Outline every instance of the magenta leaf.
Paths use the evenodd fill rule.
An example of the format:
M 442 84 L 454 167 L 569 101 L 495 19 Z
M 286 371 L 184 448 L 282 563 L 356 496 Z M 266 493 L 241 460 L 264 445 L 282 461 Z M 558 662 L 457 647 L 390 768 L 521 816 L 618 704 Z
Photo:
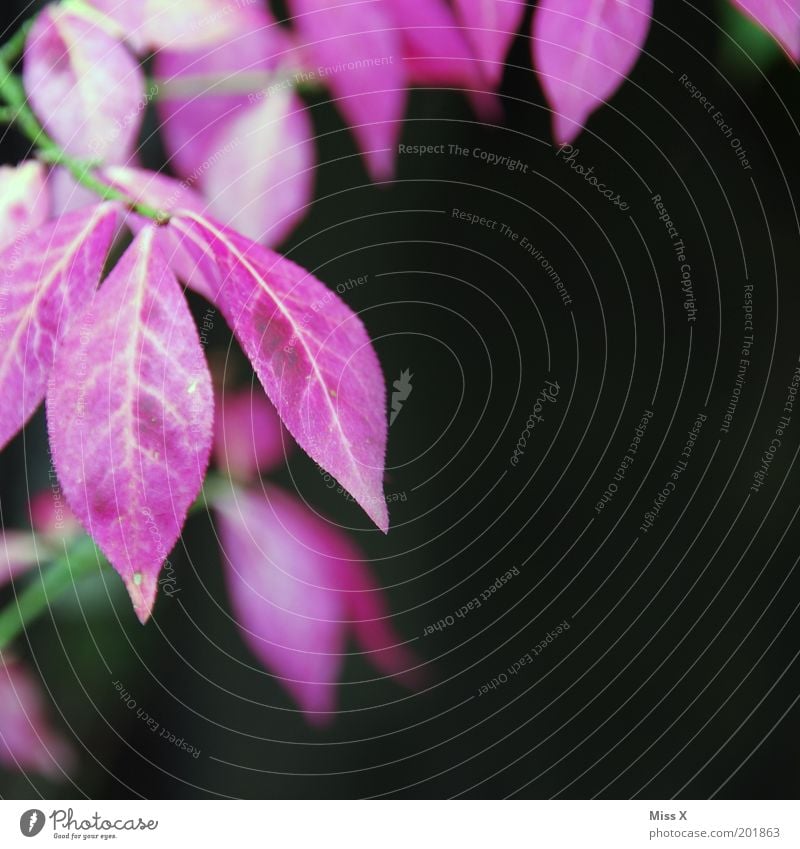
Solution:
M 219 392 L 215 424 L 214 457 L 218 467 L 235 479 L 246 482 L 254 479 L 261 473 L 266 473 L 280 464 L 294 443 L 282 427 L 275 409 L 261 390 L 255 391 Z
M 0 764 L 9 769 L 24 772 L 33 771 L 55 778 L 63 777 L 63 772 L 71 770 L 76 762 L 74 751 L 67 741 L 50 725 L 43 696 L 38 683 L 20 661 L 4 653 L 0 658 Z
M 293 48 L 287 34 L 263 11 L 259 10 L 259 24 L 246 34 L 238 34 L 222 40 L 214 48 L 189 51 L 163 50 L 154 57 L 154 73 L 159 92 L 157 107 L 164 142 L 170 155 L 170 167 L 196 185 L 218 156 L 235 157 L 235 147 L 220 154 L 215 135 L 244 110 L 271 95 L 268 86 L 276 81 L 275 74 L 287 64 Z M 285 85 L 275 90 L 287 90 Z
M 320 724 L 330 719 L 335 706 L 335 685 L 339 680 L 348 631 L 352 631 L 378 669 L 385 674 L 399 677 L 404 684 L 413 684 L 416 679 L 413 654 L 404 646 L 392 626 L 381 593 L 374 585 L 359 553 L 339 530 L 314 514 L 300 502 L 273 486 L 260 493 L 235 489 L 215 499 L 227 582 L 238 625 L 251 650 L 287 689 L 311 722 Z
M 4 446 L 23 426 L 44 398 L 57 344 L 80 316 L 98 283 L 115 228 L 118 213 L 113 205 L 104 204 L 70 214 L 48 223 L 14 241 L 0 253 L 3 281 L 0 291 L 3 307 L 0 314 L 0 447 Z
M 613 95 L 632 69 L 641 51 L 649 29 L 652 11 L 652 0 L 579 0 L 566 4 L 558 0 L 541 0 L 534 12 L 532 31 L 533 62 L 552 110 L 554 136 L 559 144 L 569 143 L 580 133 L 590 115 Z
M 132 55 L 100 22 L 71 8 L 54 4 L 48 6 L 39 14 L 27 38 L 23 69 L 23 81 L 32 106 L 45 128 L 67 152 L 75 156 L 119 162 L 126 160 L 134 148 L 147 102 L 142 72 Z
M 734 4 L 754 20 L 784 46 L 786 50 L 795 61 L 800 61 L 800 0 L 733 0 Z
M 468 88 L 481 88 L 484 79 L 473 52 L 448 5 L 442 0 L 427 0 L 423 3 L 404 0 L 385 0 L 391 9 L 395 23 L 402 31 L 404 46 L 404 64 L 411 79 L 415 83 L 446 86 L 450 85 Z
M 523 18 L 526 6 L 525 0 L 455 0 L 455 8 L 459 19 L 466 32 L 466 36 L 477 58 L 482 61 L 482 73 L 492 86 L 496 87 L 500 84 L 504 69 L 504 61 Z
M 378 360 L 361 320 L 336 295 L 311 274 L 285 258 L 208 219 L 190 213 L 173 218 L 171 225 L 201 254 L 213 255 L 220 272 L 220 283 L 214 299 L 236 335 L 280 417 L 299 445 L 352 495 L 382 531 L 388 532 L 388 514 L 382 485 L 387 434 L 385 385 Z
M 199 183 L 211 213 L 234 229 L 260 242 L 271 245 L 277 244 L 288 235 L 305 213 L 313 198 L 313 172 L 315 157 L 312 140 L 313 131 L 309 117 L 301 99 L 283 90 L 272 95 L 234 117 L 214 136 L 218 151 L 230 151 L 228 155 L 214 156 Z
M 102 12 L 115 23 L 133 49 L 142 54 L 166 48 L 180 50 L 211 46 L 236 33 L 243 32 L 253 25 L 257 7 L 246 0 L 235 2 L 228 0 L 90 0 L 91 5 Z
M 16 166 L 0 166 L 0 249 L 5 248 L 18 235 L 36 228 L 47 220 L 50 214 L 50 197 L 46 182 L 46 173 L 43 165 L 35 161 L 25 161 Z
M 238 490 L 215 503 L 223 552 L 226 579 L 235 615 L 243 636 L 255 655 L 277 676 L 311 721 L 323 723 L 335 706 L 335 686 L 338 682 L 345 645 L 345 601 L 331 584 L 333 563 L 313 548 L 317 540 L 297 533 L 298 513 L 304 508 L 272 488 L 268 501 L 259 495 Z
M 47 397 L 48 426 L 56 470 L 69 506 L 124 580 L 139 620 L 145 622 L 153 609 L 160 567 L 179 536 L 189 508 L 200 490 L 211 448 L 213 402 L 210 377 L 194 323 L 180 287 L 154 242 L 155 228 L 148 227 L 139 234 L 101 287 L 80 326 L 73 327 L 59 347 L 54 370 L 55 379 Z
M 395 28 L 388 5 L 382 0 L 370 0 L 354 3 L 350 0 L 292 0 L 291 5 L 303 49 L 311 60 L 308 64 L 324 74 L 323 80 L 337 99 L 336 105 L 352 128 L 373 180 L 389 179 L 393 172 L 394 158 L 406 101 L 406 76 L 402 60 L 402 44 L 400 31 Z

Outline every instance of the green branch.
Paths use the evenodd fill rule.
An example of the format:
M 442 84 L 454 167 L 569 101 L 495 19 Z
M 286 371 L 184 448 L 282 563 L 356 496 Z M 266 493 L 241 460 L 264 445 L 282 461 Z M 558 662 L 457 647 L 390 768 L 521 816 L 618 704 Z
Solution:
M 0 614 L 0 652 L 7 648 L 8 644 L 20 634 L 27 625 L 48 609 L 53 601 L 75 584 L 77 580 L 105 566 L 107 562 L 88 535 L 77 539 L 64 555 L 39 571 L 36 577 Z

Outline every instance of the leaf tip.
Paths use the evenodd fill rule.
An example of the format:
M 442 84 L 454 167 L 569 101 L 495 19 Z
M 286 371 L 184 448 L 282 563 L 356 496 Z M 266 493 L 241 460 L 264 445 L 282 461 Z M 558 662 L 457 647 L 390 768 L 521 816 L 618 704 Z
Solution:
M 158 586 L 156 577 L 139 571 L 133 573 L 124 581 L 133 605 L 134 611 L 141 624 L 146 624 L 151 615 L 155 603 Z

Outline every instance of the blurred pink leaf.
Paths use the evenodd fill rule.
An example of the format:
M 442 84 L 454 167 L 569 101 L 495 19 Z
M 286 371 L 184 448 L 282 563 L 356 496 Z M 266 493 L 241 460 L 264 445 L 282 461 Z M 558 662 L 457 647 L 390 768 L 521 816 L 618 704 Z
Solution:
M 293 230 L 313 199 L 314 155 L 312 125 L 301 100 L 284 90 L 270 96 L 257 105 L 244 110 L 229 122 L 215 137 L 220 150 L 231 150 L 230 154 L 216 158 L 200 179 L 199 185 L 208 201 L 208 210 L 232 228 L 260 242 L 271 245 L 278 244 Z
M 25 161 L 16 166 L 0 166 L 0 249 L 5 248 L 18 234 L 37 228 L 50 216 L 50 196 L 46 184 L 46 173 L 43 165 L 35 161 Z
M 395 27 L 388 4 L 382 0 L 294 0 L 290 3 L 302 50 L 312 59 L 309 64 L 328 86 L 336 99 L 336 105 L 352 128 L 359 147 L 364 155 L 369 173 L 376 180 L 390 179 L 394 169 L 394 160 L 407 98 L 405 69 L 403 65 L 401 32 Z
M 31 532 L 10 529 L 0 532 L 0 589 L 10 582 L 39 564 L 40 561 L 46 561 L 50 554 L 50 549 L 37 545 Z
M 391 11 L 396 24 L 402 31 L 405 57 L 404 64 L 411 79 L 414 83 L 480 89 L 485 84 L 479 63 L 450 9 L 443 0 L 427 0 L 423 3 L 400 0 L 385 0 Z
M 158 106 L 164 140 L 171 157 L 170 164 L 206 197 L 210 212 L 239 231 L 268 244 L 277 244 L 288 235 L 313 199 L 313 128 L 302 102 L 292 92 L 295 51 L 287 33 L 264 12 L 259 12 L 258 25 L 245 35 L 230 38 L 211 49 L 191 52 L 164 51 L 155 58 L 155 71 L 161 90 Z
M 275 409 L 259 388 L 255 391 L 220 392 L 215 419 L 215 436 L 214 455 L 217 465 L 230 476 L 241 481 L 249 481 L 281 464 L 287 451 L 291 450 L 292 440 L 284 431 Z
M 32 525 L 34 530 L 45 537 L 48 542 L 68 540 L 81 532 L 80 524 L 66 502 L 53 472 L 51 478 L 51 487 L 37 493 L 30 498 L 29 511 Z
M 482 73 L 492 87 L 496 88 L 500 83 L 503 75 L 506 56 L 521 24 L 527 4 L 525 0 L 455 0 L 456 13 L 477 58 L 482 61 Z
M 135 60 L 124 46 L 97 22 L 65 6 L 49 5 L 37 17 L 27 39 L 23 67 L 23 82 L 33 108 L 45 128 L 66 151 L 74 156 L 118 162 L 124 161 L 134 149 L 146 104 L 143 73 Z
M 118 216 L 116 208 L 109 204 L 102 204 L 52 221 L 14 241 L 1 254 L 3 309 L 0 316 L 0 449 L 24 426 L 44 397 L 57 343 L 80 317 L 99 281 Z
M 374 590 L 366 565 L 347 538 L 335 527 L 316 516 L 299 501 L 271 486 L 263 494 L 236 489 L 215 500 L 227 582 L 238 624 L 251 650 L 286 688 L 312 723 L 319 724 L 330 721 L 335 705 L 335 686 L 340 677 L 348 630 L 353 630 L 377 667 L 387 675 L 399 675 L 407 685 L 414 681 L 414 657 L 401 641 L 392 626 L 380 593 Z M 376 613 L 383 618 L 376 620 L 371 617 Z
M 155 601 L 159 571 L 180 533 L 188 511 L 202 484 L 211 449 L 213 402 L 210 377 L 193 320 L 178 283 L 154 242 L 155 228 L 143 229 L 104 282 L 80 326 L 73 327 L 60 346 L 47 399 L 48 426 L 56 471 L 72 510 L 124 580 L 139 619 L 146 622 Z
M 61 778 L 75 766 L 75 756 L 71 747 L 61 735 L 51 727 L 45 708 L 45 704 L 38 683 L 24 666 L 8 654 L 0 655 L 0 763 L 9 769 L 23 772 L 32 771 L 54 778 Z
M 236 335 L 281 418 L 299 445 L 352 495 L 382 531 L 388 532 L 388 512 L 382 491 L 387 430 L 385 385 L 377 357 L 361 321 L 335 294 L 311 274 L 285 258 L 208 219 L 188 213 L 174 218 L 171 223 L 199 253 L 214 256 L 223 283 L 213 298 Z
M 258 7 L 251 2 L 224 0 L 89 0 L 92 6 L 101 11 L 119 27 L 120 33 L 137 53 L 147 53 L 163 49 L 193 49 L 212 46 L 236 34 L 247 31 L 257 19 Z
M 649 29 L 652 11 L 652 0 L 579 0 L 566 4 L 558 0 L 542 0 L 534 11 L 532 33 L 533 61 L 545 93 L 553 111 L 553 132 L 558 144 L 569 143 L 581 132 L 589 116 L 615 93 L 632 69 L 642 49 Z
M 154 74 L 159 90 L 157 105 L 164 142 L 170 155 L 169 166 L 195 186 L 216 158 L 236 156 L 235 148 L 221 150 L 214 136 L 243 110 L 260 101 L 263 89 L 274 80 L 273 75 L 288 62 L 293 50 L 288 35 L 264 11 L 252 31 L 223 40 L 211 48 L 192 51 L 163 50 L 154 57 Z
M 800 61 L 800 0 L 733 0 L 734 4 L 754 20 L 778 41 L 779 41 L 795 61 Z

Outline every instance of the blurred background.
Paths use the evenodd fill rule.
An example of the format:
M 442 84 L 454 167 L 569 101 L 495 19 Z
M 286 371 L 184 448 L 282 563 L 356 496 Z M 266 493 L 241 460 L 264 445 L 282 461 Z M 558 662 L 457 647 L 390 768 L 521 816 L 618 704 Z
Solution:
M 413 388 L 390 429 L 386 492 L 405 495 L 390 505 L 392 532 L 381 536 L 356 505 L 324 486 L 317 467 L 299 450 L 273 479 L 346 528 L 371 560 L 402 636 L 428 670 L 428 684 L 415 693 L 379 676 L 351 645 L 335 723 L 322 729 L 309 726 L 277 681 L 249 654 L 230 615 L 212 522 L 193 515 L 172 558 L 180 593 L 160 599 L 146 628 L 136 621 L 121 583 L 112 573 L 79 585 L 30 628 L 15 648 L 46 684 L 57 723 L 79 750 L 80 763 L 70 783 L 0 772 L 0 795 L 7 797 L 233 797 L 496 796 L 795 798 L 800 790 L 797 530 L 800 409 L 758 494 L 748 488 L 774 433 L 800 352 L 796 189 L 800 87 L 797 70 L 771 41 L 721 2 L 657 2 L 650 37 L 630 79 L 576 141 L 577 157 L 630 205 L 622 211 L 573 170 L 550 139 L 550 114 L 531 68 L 527 34 L 515 42 L 501 91 L 504 116 L 493 126 L 479 122 L 462 93 L 432 89 L 413 91 L 401 143 L 445 146 L 446 154 L 399 154 L 395 182 L 371 184 L 350 134 L 324 91 L 308 96 L 319 156 L 314 207 L 280 249 L 332 287 L 365 276 L 341 297 L 362 316 L 378 353 L 389 388 L 408 369 Z M 30 494 L 48 486 L 49 458 L 42 412 L 0 457 L 0 495 L 5 523 L 24 527 Z M 729 433 L 719 431 L 736 379 L 743 332 L 743 288 L 754 284 L 755 342 L 749 371 Z M 659 193 L 686 246 L 698 315 L 689 323 L 673 248 L 651 199 Z M 208 347 L 232 385 L 250 386 L 250 368 L 219 320 Z M 707 417 L 674 491 L 646 531 L 643 518 L 671 476 L 699 412 Z M 154 735 L 120 699 L 116 680 L 163 726 L 201 751 L 197 759 Z M 746 169 L 719 126 L 679 81 L 684 73 L 717 106 L 746 151 Z M 557 401 L 547 405 L 517 466 L 509 461 L 547 379 L 560 385 Z M 635 459 L 608 505 L 596 511 L 646 410 L 653 412 Z M 454 217 L 454 208 L 506 224 L 519 238 Z M 3 161 L 16 162 L 28 148 L 11 130 L 2 139 Z M 511 578 L 463 618 L 454 614 L 513 569 Z M 488 164 L 475 150 L 520 160 L 516 171 Z M 164 154 L 152 139 L 142 153 L 148 167 L 159 168 Z M 507 669 L 544 640 L 542 653 L 512 676 Z M 2 10 L 6 27 L 28 4 L 8 0 Z M 567 305 L 545 263 L 564 283 Z M 450 155 L 448 145 L 466 147 L 468 156 Z M 198 319 L 206 304 L 191 296 Z

